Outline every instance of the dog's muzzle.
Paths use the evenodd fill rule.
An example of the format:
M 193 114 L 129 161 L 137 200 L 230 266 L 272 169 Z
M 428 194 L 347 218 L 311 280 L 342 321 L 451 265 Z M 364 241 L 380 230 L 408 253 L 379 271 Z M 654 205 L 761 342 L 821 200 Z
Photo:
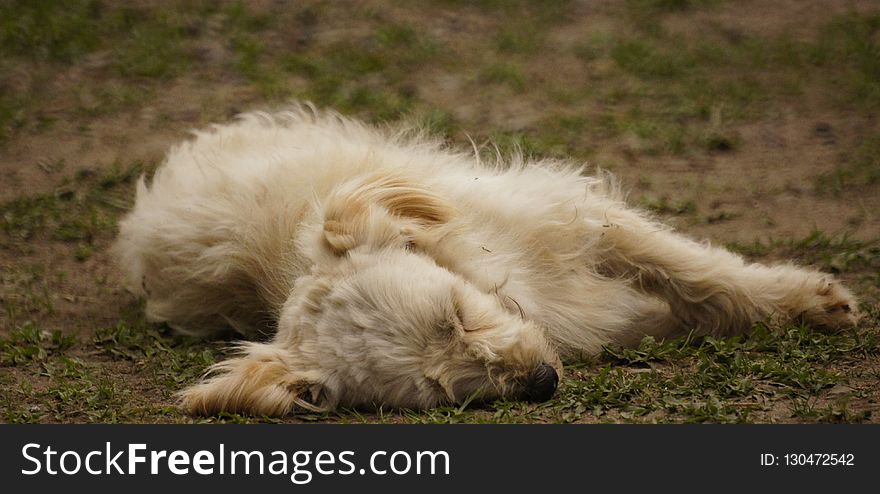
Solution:
M 529 376 L 526 380 L 522 397 L 525 401 L 536 402 L 541 402 L 549 400 L 553 395 L 558 385 L 559 379 L 557 372 L 552 366 L 546 363 L 541 363 Z

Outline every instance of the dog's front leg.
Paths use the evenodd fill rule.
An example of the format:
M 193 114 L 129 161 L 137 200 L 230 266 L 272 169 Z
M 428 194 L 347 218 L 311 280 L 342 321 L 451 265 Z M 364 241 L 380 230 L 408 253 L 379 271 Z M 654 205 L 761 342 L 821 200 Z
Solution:
M 856 324 L 856 301 L 853 295 L 830 275 L 789 265 L 771 266 L 746 263 L 741 257 L 726 250 L 695 242 L 648 219 L 636 211 L 620 208 L 607 209 L 600 233 L 604 265 L 613 275 L 633 277 L 640 288 L 663 297 L 668 301 L 676 316 L 693 329 L 705 334 L 726 335 L 747 331 L 755 322 L 768 319 L 801 320 L 820 328 L 838 329 Z
M 190 414 L 211 415 L 222 412 L 272 416 L 283 416 L 296 407 L 317 411 L 321 388 L 317 373 L 296 371 L 291 366 L 291 355 L 283 349 L 271 344 L 245 343 L 240 348 L 241 356 L 220 362 L 209 369 L 207 377 L 201 382 L 182 391 L 179 396 L 182 407 Z

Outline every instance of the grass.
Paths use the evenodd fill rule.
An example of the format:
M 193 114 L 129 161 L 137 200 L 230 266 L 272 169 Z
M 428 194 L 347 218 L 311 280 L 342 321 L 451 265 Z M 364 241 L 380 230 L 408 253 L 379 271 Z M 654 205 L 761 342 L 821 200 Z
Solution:
M 523 91 L 526 87 L 526 78 L 521 68 L 514 64 L 508 63 L 494 63 L 485 67 L 480 74 L 479 79 L 485 83 L 500 85 L 505 85 L 518 92 Z
M 182 34 L 179 28 L 160 18 L 153 23 L 137 25 L 132 29 L 130 36 L 116 47 L 114 54 L 116 68 L 123 77 L 134 77 L 164 79 L 172 78 L 187 69 L 189 57 L 186 56 L 182 46 Z
M 697 211 L 697 207 L 696 203 L 690 200 L 677 202 L 671 202 L 668 197 L 664 195 L 658 198 L 651 196 L 643 196 L 639 203 L 641 207 L 660 215 L 695 215 Z
M 842 163 L 837 165 L 834 170 L 816 177 L 815 190 L 822 194 L 831 194 L 839 196 L 846 191 L 855 188 L 871 188 L 875 189 L 880 182 L 880 137 L 871 136 L 856 145 L 856 147 L 842 156 Z
M 640 12 L 648 11 L 649 12 L 667 12 L 684 11 L 715 6 L 722 2 L 719 0 L 628 0 L 629 7 Z
M 503 28 L 495 37 L 494 41 L 496 49 L 501 53 L 508 54 L 534 55 L 540 52 L 546 45 L 545 32 L 533 23 L 529 22 L 507 28 Z
M 420 412 L 406 411 L 381 412 L 367 416 L 350 411 L 342 414 L 343 420 L 439 423 L 576 422 L 582 421 L 673 422 L 748 422 L 758 420 L 774 406 L 786 405 L 791 413 L 782 420 L 828 422 L 845 421 L 856 422 L 870 419 L 869 414 L 819 400 L 834 386 L 842 387 L 853 378 L 844 369 L 847 361 L 865 356 L 876 356 L 879 350 L 876 332 L 857 331 L 836 335 L 822 335 L 803 327 L 776 328 L 774 332 L 760 325 L 750 336 L 727 339 L 704 338 L 695 340 L 690 337 L 661 343 L 647 337 L 637 349 L 607 349 L 598 365 L 569 366 L 557 394 L 551 401 L 537 405 L 505 401 L 478 406 L 472 403 Z M 869 392 L 869 387 L 855 386 L 852 393 Z M 812 410 L 803 408 L 807 402 L 814 404 Z
M 725 246 L 734 251 L 753 258 L 769 257 L 794 259 L 804 264 L 816 266 L 823 270 L 836 273 L 858 272 L 875 273 L 880 269 L 880 239 L 865 241 L 852 238 L 845 234 L 828 234 L 819 230 L 815 230 L 803 238 L 775 239 L 771 238 L 764 240 L 758 239 L 748 244 L 730 242 Z
M 372 121 L 392 121 L 412 112 L 416 102 L 410 87 L 402 82 L 410 72 L 425 64 L 439 63 L 443 58 L 439 45 L 430 38 L 405 25 L 393 24 L 378 27 L 365 39 L 340 41 L 319 50 L 318 54 L 307 55 L 294 52 L 284 53 L 277 65 L 286 73 L 306 80 L 308 84 L 293 93 L 300 98 L 313 101 L 320 105 L 333 107 L 345 113 L 360 115 Z
M 664 51 L 658 50 L 655 45 L 645 40 L 633 39 L 626 39 L 616 43 L 611 50 L 610 56 L 621 69 L 638 77 L 646 78 L 669 77 L 679 76 L 687 70 L 692 63 L 684 58 L 680 53 L 674 50 Z
M 140 315 L 143 307 L 136 305 L 129 308 L 128 318 L 114 327 L 98 328 L 90 341 L 82 341 L 68 334 L 42 331 L 36 323 L 26 322 L 0 339 L 0 368 L 14 369 L 12 383 L 3 383 L 17 398 L 0 405 L 0 417 L 9 422 L 57 421 L 122 422 L 157 420 L 167 416 L 178 421 L 185 420 L 173 406 L 173 391 L 198 377 L 220 352 L 221 343 L 211 343 L 171 334 L 169 329 L 147 324 Z M 150 397 L 142 396 L 145 388 L 155 390 Z
M 822 31 L 817 42 L 809 47 L 810 62 L 819 67 L 835 70 L 834 74 L 829 81 L 837 87 L 835 93 L 841 95 L 846 103 L 863 106 L 865 110 L 874 111 L 880 104 L 880 30 L 880 14 L 862 15 L 851 14 L 833 19 Z
M 252 7 L 244 2 L 173 2 L 160 12 L 146 7 L 114 5 L 95 0 L 66 1 L 42 0 L 35 2 L 12 1 L 0 7 L 0 60 L 31 65 L 38 72 L 49 70 L 39 64 L 69 66 L 91 56 L 109 52 L 111 75 L 103 69 L 92 75 L 103 88 L 83 102 L 81 117 L 135 110 L 148 104 L 163 81 L 189 77 L 219 80 L 236 73 L 261 101 L 280 102 L 296 97 L 379 121 L 394 120 L 413 111 L 429 111 L 437 107 L 421 100 L 415 89 L 419 73 L 434 70 L 476 77 L 477 94 L 506 86 L 518 94 L 538 94 L 552 90 L 544 80 L 534 81 L 523 65 L 570 51 L 591 66 L 605 66 L 602 89 L 586 81 L 584 89 L 568 88 L 567 105 L 606 108 L 591 118 L 604 123 L 585 138 L 634 137 L 638 148 L 654 155 L 734 151 L 741 143 L 731 127 L 760 113 L 769 97 L 802 93 L 804 85 L 814 85 L 816 69 L 833 75 L 835 103 L 869 111 L 875 108 L 878 97 L 877 15 L 849 15 L 827 20 L 811 41 L 797 40 L 785 33 L 768 37 L 741 33 L 726 38 L 713 29 L 687 34 L 669 31 L 661 22 L 666 15 L 710 10 L 723 2 L 712 0 L 630 0 L 613 15 L 618 30 L 587 29 L 587 35 L 568 46 L 551 40 L 550 30 L 566 23 L 574 6 L 569 2 L 506 2 L 448 3 L 454 8 L 491 12 L 500 22 L 463 46 L 450 46 L 429 31 L 376 8 L 362 8 L 364 31 L 329 43 L 313 42 L 313 31 L 327 22 L 321 9 L 301 6 L 286 13 Z M 0 144 L 24 128 L 34 128 L 43 97 L 33 97 L 44 88 L 33 87 L 0 97 Z M 229 60 L 218 61 L 201 56 L 205 42 L 216 36 L 216 26 L 208 26 L 206 18 L 218 23 L 223 50 Z M 119 89 L 132 83 L 142 85 L 137 92 Z M 637 14 L 648 20 L 632 24 L 632 16 Z
M 0 94 L 0 145 L 4 142 L 16 132 L 16 130 L 23 126 L 26 118 L 24 112 L 27 107 L 27 101 L 20 96 L 12 95 L 4 92 Z
M 51 333 L 44 332 L 30 321 L 13 330 L 4 341 L 0 342 L 0 363 L 20 364 L 24 362 L 36 361 L 41 362 L 46 360 L 52 354 L 61 354 L 75 343 L 75 338 L 70 335 L 66 335 L 57 330 Z
M 157 91 L 148 85 L 125 83 L 115 80 L 109 80 L 94 84 L 85 85 L 72 89 L 78 105 L 77 116 L 87 119 L 93 119 L 99 117 L 116 114 L 134 108 L 139 108 L 151 101 L 155 98 Z
M 120 212 L 129 208 L 133 199 L 130 194 L 131 186 L 143 169 L 142 164 L 136 163 L 129 166 L 117 166 L 100 174 L 84 168 L 72 179 L 66 180 L 52 192 L 13 199 L 0 205 L 0 230 L 4 234 L 0 241 L 0 247 L 24 253 L 32 252 L 31 243 L 46 236 L 50 239 L 77 244 L 76 256 L 82 260 L 93 250 L 98 239 L 105 239 L 113 234 L 116 219 Z
M 574 45 L 573 51 L 590 69 L 601 65 L 605 92 L 596 95 L 608 105 L 609 111 L 600 117 L 601 127 L 610 136 L 634 136 L 642 141 L 638 150 L 658 154 L 692 154 L 696 152 L 731 152 L 742 143 L 731 127 L 762 114 L 768 100 L 784 100 L 802 95 L 806 86 L 816 87 L 816 72 L 832 71 L 834 76 L 821 79 L 833 85 L 816 88 L 829 97 L 826 104 L 871 112 L 876 108 L 878 91 L 878 23 L 876 15 L 852 15 L 833 18 L 822 27 L 815 41 L 797 40 L 785 33 L 766 36 L 743 34 L 727 38 L 706 30 L 697 35 L 672 32 L 659 23 L 663 12 L 691 9 L 716 3 L 678 1 L 637 2 L 638 12 L 656 11 L 649 26 L 642 26 L 632 32 L 612 34 L 597 32 Z M 613 62 L 613 70 L 608 70 L 608 61 Z
M 149 369 L 160 385 L 169 389 L 178 389 L 184 384 L 191 382 L 205 371 L 207 367 L 215 362 L 215 355 L 219 353 L 219 343 L 206 343 L 201 340 L 173 334 L 166 328 L 159 328 L 145 323 L 139 319 L 135 319 L 135 324 L 120 322 L 116 327 L 102 328 L 96 330 L 93 343 L 96 347 L 112 358 L 133 362 L 138 368 L 144 367 Z
M 705 43 L 659 30 L 624 38 L 595 37 L 575 46 L 574 53 L 591 67 L 605 60 L 612 61 L 617 70 L 604 77 L 618 82 L 607 86 L 611 89 L 601 97 L 609 106 L 609 111 L 600 117 L 601 129 L 609 136 L 632 136 L 643 142 L 638 149 L 654 154 L 682 154 L 700 152 L 730 152 L 739 145 L 739 138 L 729 129 L 732 125 L 752 116 L 755 105 L 766 99 L 764 93 L 773 90 L 771 85 L 763 82 L 754 69 L 746 70 L 752 61 L 731 54 L 742 48 L 730 44 L 718 43 L 707 49 Z
M 14 0 L 0 4 L 0 52 L 5 56 L 12 55 L 44 60 L 70 62 L 96 48 L 100 42 L 100 31 L 96 30 L 96 20 L 99 16 L 100 4 L 92 0 L 75 0 L 62 2 L 50 0 Z

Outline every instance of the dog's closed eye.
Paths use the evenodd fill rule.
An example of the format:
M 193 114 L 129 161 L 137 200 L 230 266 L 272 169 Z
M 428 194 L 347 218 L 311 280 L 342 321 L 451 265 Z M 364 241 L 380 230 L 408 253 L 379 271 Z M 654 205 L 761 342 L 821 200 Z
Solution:
M 453 318 L 454 324 L 465 332 L 473 332 L 483 330 L 492 327 L 484 315 L 481 315 L 479 310 L 472 310 L 475 308 L 466 309 L 467 305 L 454 298 L 453 301 Z
M 438 325 L 440 332 L 459 333 L 467 331 L 464 321 L 464 315 L 461 309 L 461 306 L 454 297 L 452 303 L 447 312 L 445 317 Z

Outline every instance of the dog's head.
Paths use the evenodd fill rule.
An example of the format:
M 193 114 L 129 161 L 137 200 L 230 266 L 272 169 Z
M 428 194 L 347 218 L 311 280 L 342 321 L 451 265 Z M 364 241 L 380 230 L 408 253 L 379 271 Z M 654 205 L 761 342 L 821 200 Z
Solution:
M 318 376 L 320 391 L 312 392 L 313 405 L 325 408 L 376 404 L 423 408 L 475 398 L 486 400 L 500 398 L 546 400 L 552 395 L 558 382 L 559 360 L 538 326 L 505 307 L 494 294 L 481 292 L 466 279 L 437 264 L 430 254 L 431 248 L 454 228 L 455 208 L 429 190 L 398 177 L 378 176 L 342 184 L 321 206 L 321 221 L 300 245 L 315 262 L 312 274 L 299 279 L 281 314 L 275 343 L 290 349 L 295 362 Z

